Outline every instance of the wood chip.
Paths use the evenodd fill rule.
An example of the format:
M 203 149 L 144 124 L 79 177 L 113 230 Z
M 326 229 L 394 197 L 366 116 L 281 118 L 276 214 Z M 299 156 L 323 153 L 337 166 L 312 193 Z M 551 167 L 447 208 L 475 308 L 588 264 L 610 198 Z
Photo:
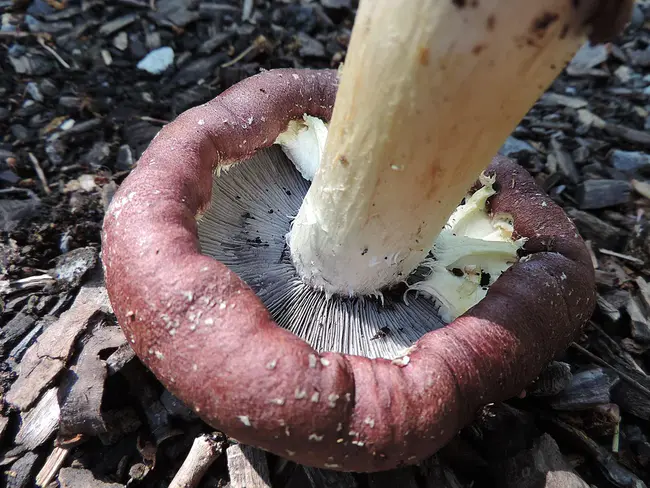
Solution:
M 104 434 L 97 434 L 102 443 L 106 445 L 114 445 L 119 440 L 126 435 L 137 431 L 142 424 L 137 412 L 132 407 L 128 407 L 118 410 L 111 410 L 104 412 L 102 416 L 108 431 Z
M 5 458 L 13 458 L 25 452 L 32 451 L 47 441 L 57 431 L 59 424 L 60 410 L 57 397 L 57 388 L 51 388 L 43 395 L 41 399 L 35 407 L 22 416 L 22 424 L 14 440 L 15 446 L 6 454 Z
M 51 316 L 45 316 L 43 319 L 39 320 L 36 324 L 22 339 L 9 353 L 6 363 L 13 371 L 19 371 L 20 367 L 20 362 L 27 349 L 33 342 L 36 337 L 41 333 L 43 329 L 56 321 L 56 318 Z
M 348 473 L 322 469 L 319 469 L 303 466 L 303 469 L 313 488 L 358 488 L 358 483 L 352 474 Z
M 110 376 L 122 370 L 129 362 L 135 358 L 135 353 L 128 343 L 122 346 L 121 346 L 107 358 L 106 363 L 107 371 L 109 376 Z
M 586 212 L 576 209 L 567 209 L 567 213 L 574 222 L 583 238 L 591 240 L 597 248 L 601 247 L 617 249 L 620 245 L 625 233 L 622 229 L 604 221 L 591 213 Z
M 556 418 L 548 418 L 548 420 L 570 438 L 574 445 L 586 453 L 597 462 L 607 478 L 617 486 L 624 487 L 645 488 L 645 483 L 633 473 L 618 462 L 614 456 L 606 449 L 590 438 L 582 431 L 567 424 Z
M 633 189 L 640 195 L 649 200 L 650 200 L 650 183 L 633 179 L 631 182 Z
M 625 204 L 630 200 L 631 184 L 627 181 L 608 179 L 591 179 L 585 181 L 578 186 L 576 197 L 580 209 L 587 210 L 600 209 Z M 576 172 L 576 179 L 578 177 Z
M 56 280 L 51 276 L 47 274 L 33 276 L 9 282 L 6 281 L 0 282 L 0 293 L 8 296 L 17 293 L 37 290 L 56 283 Z
M 623 349 L 631 354 L 638 355 L 642 355 L 646 353 L 650 348 L 650 344 L 645 344 L 643 345 L 638 343 L 631 338 L 628 337 L 621 340 L 621 345 Z
M 606 300 L 600 293 L 597 297 L 597 303 L 598 309 L 610 322 L 614 323 L 618 322 L 621 318 L 621 314 L 620 310 Z
M 158 446 L 167 439 L 182 434 L 182 431 L 173 427 L 170 421 L 170 415 L 161 402 L 158 394 L 152 383 L 152 378 L 146 371 L 140 362 L 133 362 L 126 368 L 121 373 L 127 380 L 129 384 L 129 392 L 138 402 L 145 413 L 149 428 L 155 439 Z
M 645 308 L 650 312 L 650 284 L 644 280 L 640 275 L 635 281 L 639 289 L 640 298 L 644 304 Z
M 619 286 L 625 283 L 632 282 L 632 277 L 628 273 L 624 267 L 619 264 L 618 260 L 607 256 L 606 252 L 604 259 L 601 255 L 601 267 L 605 270 L 616 275 L 618 283 L 616 284 Z
M 96 479 L 90 470 L 70 468 L 62 468 L 58 477 L 60 488 L 124 488 L 125 485 L 117 483 L 107 483 Z
M 556 441 L 548 434 L 543 434 L 540 438 L 536 439 L 530 449 L 522 450 L 512 457 L 494 467 L 496 471 L 495 475 L 499 481 L 497 485 L 506 488 L 589 488 L 588 484 L 577 475 L 569 463 L 563 456 Z
M 53 450 L 52 450 L 45 463 L 39 472 L 36 477 L 36 484 L 39 486 L 46 487 L 57 475 L 60 469 L 63 465 L 70 451 L 69 449 L 56 446 Z
M 594 68 L 599 65 L 607 61 L 611 52 L 611 46 L 608 44 L 591 45 L 590 43 L 585 43 L 578 51 L 570 62 L 566 69 L 567 73 L 571 76 L 581 76 L 594 74 Z
M 624 141 L 634 144 L 640 145 L 646 148 L 650 148 L 650 133 L 633 129 L 620 125 L 609 123 L 607 123 L 604 128 L 607 133 Z
M 610 396 L 610 392 L 613 386 L 617 384 L 620 380 L 617 375 L 610 371 L 600 367 L 579 372 L 573 375 L 571 381 L 568 386 L 557 395 L 549 400 L 549 404 L 553 409 L 565 411 L 579 411 L 588 409 L 598 405 L 606 404 L 611 402 Z
M 8 349 L 14 346 L 35 324 L 35 318 L 25 313 L 20 312 L 16 315 L 0 329 L 0 358 L 4 358 L 7 353 L 8 355 Z
M 622 410 L 650 422 L 650 397 L 645 393 L 636 388 L 627 382 L 621 382 L 612 392 L 613 400 L 619 405 Z M 635 379 L 646 389 L 650 389 L 650 377 L 642 377 L 639 375 L 635 375 Z
M 438 456 L 433 456 L 418 465 L 419 472 L 425 477 L 423 488 L 464 488 L 464 485 L 459 481 L 451 468 L 442 463 Z
M 92 436 L 106 432 L 106 426 L 102 417 L 101 408 L 102 399 L 104 394 L 104 381 L 107 375 L 105 362 L 100 358 L 100 353 L 106 349 L 117 348 L 127 343 L 121 329 L 117 326 L 95 328 L 91 337 L 86 343 L 75 364 L 67 373 L 61 387 L 61 435 L 87 434 Z
M 631 296 L 626 305 L 626 310 L 630 318 L 631 336 L 637 341 L 643 343 L 650 343 L 650 322 L 648 318 L 648 310 L 645 309 L 639 298 Z
M 6 488 L 27 488 L 33 480 L 33 472 L 38 461 L 39 457 L 36 453 L 31 452 L 27 452 L 12 465 L 10 469 L 6 471 Z
M 619 280 L 618 276 L 614 273 L 608 271 L 600 270 L 600 269 L 595 271 L 596 281 L 596 285 L 612 288 L 619 284 Z
M 561 144 L 556 138 L 551 138 L 551 146 L 560 170 L 568 179 L 572 183 L 577 185 L 580 181 L 580 174 L 570 154 L 564 150 Z
M 1 414 L 0 415 L 0 442 L 2 442 L 4 436 L 7 429 L 7 427 L 9 423 L 9 418 Z
M 270 488 L 271 486 L 269 471 L 265 451 L 249 446 L 240 444 L 236 444 L 227 448 L 227 457 L 231 488 Z
M 7 402 L 20 410 L 24 410 L 30 407 L 40 395 L 41 391 L 49 385 L 64 368 L 72 352 L 74 342 L 87 326 L 92 316 L 100 310 L 108 306 L 108 300 L 105 288 L 101 287 L 83 286 L 70 309 L 62 314 L 58 321 L 46 329 L 34 345 L 28 349 L 21 362 L 19 376 L 10 389 L 6 398 Z
M 563 106 L 575 109 L 583 108 L 587 106 L 588 102 L 581 98 L 577 97 L 573 97 L 552 92 L 547 92 L 540 98 L 541 105 L 559 106 Z
M 384 472 L 372 473 L 368 474 L 368 488 L 392 488 L 396 487 L 405 488 L 418 488 L 418 484 L 415 477 L 414 468 L 410 467 L 405 467 Z
M 604 120 L 586 109 L 581 109 L 577 111 L 577 113 L 579 122 L 584 125 L 588 127 L 595 127 L 600 129 L 604 129 L 607 124 Z

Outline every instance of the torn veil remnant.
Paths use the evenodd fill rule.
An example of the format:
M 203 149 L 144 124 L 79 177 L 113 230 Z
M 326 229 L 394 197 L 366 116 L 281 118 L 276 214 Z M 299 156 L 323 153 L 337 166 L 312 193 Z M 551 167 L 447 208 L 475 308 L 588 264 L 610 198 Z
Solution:
M 379 471 L 425 459 L 448 442 L 481 405 L 517 395 L 555 354 L 567 346 L 591 314 L 594 304 L 594 273 L 588 251 L 571 221 L 515 162 L 492 154 L 555 75 L 546 62 L 562 65 L 582 41 L 583 10 L 576 13 L 572 2 L 495 0 L 460 9 L 460 3 L 422 0 L 415 10 L 384 0 L 361 2 L 349 51 L 340 87 L 334 70 L 271 70 L 241 81 L 211 101 L 184 113 L 161 130 L 117 192 L 104 218 L 103 259 L 109 296 L 119 322 L 136 353 L 170 391 L 194 409 L 206 422 L 240 441 L 308 465 L 347 471 Z M 288 129 L 306 138 L 323 156 L 317 164 L 292 166 L 273 143 L 284 143 L 286 153 L 295 159 L 305 151 L 285 137 Z M 453 300 L 447 289 L 436 293 L 438 275 L 466 296 Z M 414 250 L 407 263 L 393 246 L 405 240 Z M 478 177 L 480 186 L 455 213 L 458 202 Z M 381 43 L 387 27 L 395 27 L 391 47 Z M 451 323 L 443 327 L 433 294 Z M 485 205 L 491 218 L 474 218 Z M 300 129 L 302 125 L 319 128 L 313 136 Z M 473 43 L 485 37 L 485 47 L 475 51 Z M 537 22 L 550 10 L 554 21 Z M 381 99 L 385 85 L 395 97 Z M 422 217 L 430 230 L 417 230 Z M 386 326 L 391 332 L 371 341 Z M 516 22 L 505 22 L 514 14 L 524 16 Z M 523 257 L 509 267 L 513 253 Z M 502 263 L 484 257 L 507 256 Z M 401 231 L 415 222 L 415 233 Z M 465 137 L 459 143 L 460 119 Z M 582 10 L 597 3 L 580 2 Z M 474 247 L 479 235 L 485 247 Z

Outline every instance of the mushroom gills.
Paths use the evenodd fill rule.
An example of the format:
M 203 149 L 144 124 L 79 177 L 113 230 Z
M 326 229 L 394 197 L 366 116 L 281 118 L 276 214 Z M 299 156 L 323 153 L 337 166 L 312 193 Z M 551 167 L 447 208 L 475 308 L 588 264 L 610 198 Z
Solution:
M 202 252 L 226 265 L 250 286 L 267 308 L 277 323 L 306 341 L 319 352 L 332 351 L 369 357 L 395 359 L 423 335 L 445 325 L 485 296 L 484 286 L 479 286 L 486 273 L 490 273 L 490 283 L 515 260 L 519 244 L 511 240 L 512 229 L 505 218 L 490 220 L 485 211 L 485 202 L 494 191 L 490 180 L 483 178 L 485 186 L 467 198 L 467 202 L 456 210 L 434 244 L 427 260 L 401 284 L 376 296 L 358 296 L 354 297 L 328 296 L 304 283 L 294 268 L 286 238 L 319 163 L 326 125 L 306 119 L 277 138 L 275 146 L 258 151 L 253 157 L 214 174 L 211 205 L 198 218 L 198 235 Z M 458 265 L 464 270 L 481 269 L 484 273 L 463 272 L 463 276 L 456 276 Z
M 251 158 L 214 175 L 211 204 L 198 218 L 198 235 L 202 253 L 212 257 L 226 265 L 250 286 L 268 309 L 277 323 L 308 342 L 319 352 L 330 351 L 366 356 L 372 358 L 381 357 L 393 359 L 423 335 L 446 324 L 438 315 L 438 303 L 423 295 L 404 303 L 403 297 L 408 288 L 406 283 L 379 296 L 369 297 L 326 297 L 324 292 L 313 289 L 301 281 L 294 267 L 286 241 L 286 236 L 310 184 L 285 155 L 280 147 L 276 145 L 259 151 Z

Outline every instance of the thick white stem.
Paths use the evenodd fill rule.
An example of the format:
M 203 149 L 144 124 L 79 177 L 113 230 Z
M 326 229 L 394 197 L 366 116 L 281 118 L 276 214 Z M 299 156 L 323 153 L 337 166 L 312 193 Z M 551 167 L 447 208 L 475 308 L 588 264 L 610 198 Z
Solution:
M 369 294 L 405 279 L 423 260 L 453 210 L 503 142 L 584 41 L 584 21 L 599 2 L 558 0 L 361 0 L 321 163 L 287 239 L 296 268 L 305 281 L 332 294 Z

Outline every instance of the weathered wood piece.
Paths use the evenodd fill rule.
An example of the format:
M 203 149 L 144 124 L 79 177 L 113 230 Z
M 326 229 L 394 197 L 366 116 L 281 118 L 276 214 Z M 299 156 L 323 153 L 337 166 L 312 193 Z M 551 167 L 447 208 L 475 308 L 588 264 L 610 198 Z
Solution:
M 22 424 L 15 438 L 15 447 L 6 453 L 5 458 L 10 459 L 23 453 L 34 450 L 48 440 L 55 432 L 58 428 L 59 424 L 60 410 L 57 398 L 57 388 L 55 387 L 48 390 L 42 397 L 36 406 L 29 411 L 22 415 Z
M 303 466 L 303 469 L 313 488 L 357 488 L 358 484 L 353 475 L 349 473 L 314 468 Z
M 38 339 L 27 351 L 20 364 L 20 370 L 18 378 L 9 391 L 6 398 L 7 402 L 20 410 L 24 410 L 28 408 L 37 400 L 41 393 L 60 373 L 65 367 L 68 360 L 72 353 L 75 341 L 87 327 L 92 316 L 101 309 L 108 306 L 108 299 L 105 287 L 83 286 L 70 309 L 63 313 L 57 322 L 48 327 Z
M 6 488 L 26 488 L 30 486 L 30 483 L 33 479 L 33 472 L 39 457 L 36 453 L 28 452 L 15 461 L 9 470 L 5 471 L 5 476 Z
M 236 444 L 227 448 L 228 467 L 230 476 L 230 488 L 271 488 L 270 476 L 265 451 L 245 445 L 240 444 Z
M 611 249 L 618 249 L 625 234 L 623 230 L 606 222 L 592 214 L 576 209 L 568 209 L 567 213 L 574 222 L 583 238 L 593 241 L 595 247 L 603 247 Z
M 556 138 L 551 138 L 551 144 L 559 169 L 568 179 L 572 184 L 578 184 L 581 179 L 580 174 L 570 154 L 566 151 L 564 149 L 562 145 Z
M 85 469 L 65 468 L 61 470 L 58 479 L 60 484 L 60 488 L 87 488 L 91 487 L 96 488 L 124 488 L 124 484 L 114 483 L 107 483 L 96 479 L 91 471 Z
M 509 458 L 498 466 L 499 470 L 497 477 L 503 482 L 498 485 L 507 488 L 589 488 L 588 484 L 577 475 L 570 465 L 564 458 L 555 440 L 549 434 L 544 434 L 534 442 L 533 446 L 529 449 L 521 451 L 516 455 Z
M 591 179 L 583 182 L 578 187 L 576 196 L 580 209 L 587 210 L 600 209 L 610 207 L 627 203 L 629 201 L 632 189 L 631 184 L 627 181 L 608 179 Z
M 85 345 L 75 365 L 68 370 L 61 387 L 61 435 L 67 435 L 82 434 L 95 435 L 106 432 L 106 426 L 102 417 L 101 409 L 105 380 L 107 374 L 105 362 L 100 358 L 100 352 L 107 349 L 117 348 L 125 344 L 126 340 L 120 328 L 115 326 L 97 328 Z

